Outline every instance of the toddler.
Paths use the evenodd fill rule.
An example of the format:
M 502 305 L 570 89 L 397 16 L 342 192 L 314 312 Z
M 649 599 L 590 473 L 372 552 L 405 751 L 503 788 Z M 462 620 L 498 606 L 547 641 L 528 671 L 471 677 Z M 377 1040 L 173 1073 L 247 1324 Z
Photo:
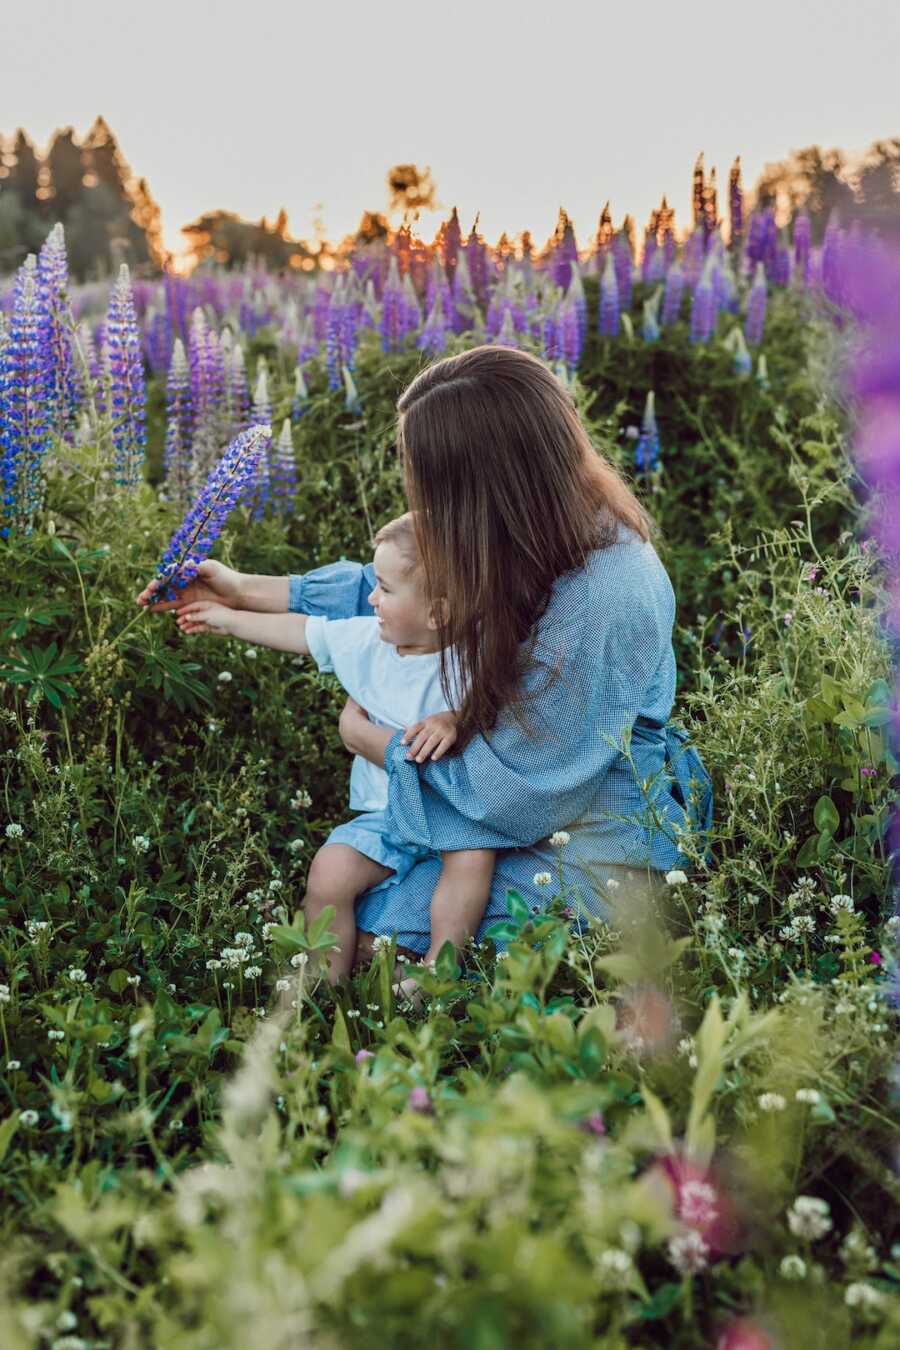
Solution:
M 210 632 L 312 657 L 322 671 L 333 671 L 347 693 L 366 710 L 371 721 L 406 731 L 415 760 L 440 759 L 456 741 L 455 716 L 441 691 L 437 620 L 426 598 L 411 512 L 387 523 L 375 536 L 374 565 L 377 583 L 369 598 L 376 614 L 334 621 L 295 613 L 277 614 L 236 610 L 214 602 L 198 601 L 178 607 L 178 625 L 187 634 Z M 355 953 L 355 902 L 364 891 L 391 876 L 401 879 L 420 855 L 393 845 L 387 836 L 388 780 L 386 770 L 357 755 L 350 774 L 350 807 L 363 813 L 332 832 L 311 863 L 304 906 L 309 922 L 329 903 L 337 910 L 331 926 L 340 938 L 340 947 L 329 952 L 329 980 L 333 984 L 352 969 Z M 488 903 L 495 859 L 494 850 L 475 849 L 442 853 L 442 871 L 432 899 L 429 947 L 424 959 L 432 962 L 447 939 L 456 946 L 476 931 Z

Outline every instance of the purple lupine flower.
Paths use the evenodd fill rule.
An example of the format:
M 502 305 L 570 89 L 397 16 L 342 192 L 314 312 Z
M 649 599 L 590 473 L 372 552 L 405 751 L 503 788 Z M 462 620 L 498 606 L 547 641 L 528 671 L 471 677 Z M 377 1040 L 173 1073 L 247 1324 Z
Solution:
M 542 348 L 542 357 L 549 363 L 556 361 L 559 355 L 559 335 L 557 319 L 559 307 L 558 301 L 542 318 L 540 337 Z
M 711 256 L 706 263 L 693 295 L 691 312 L 690 339 L 692 344 L 706 344 L 712 335 L 715 325 L 717 314 L 712 277 L 714 258 Z
M 694 288 L 698 282 L 704 265 L 705 257 L 705 239 L 702 229 L 693 230 L 688 238 L 684 249 L 682 269 L 686 283 L 690 289 Z
M 294 422 L 298 421 L 309 409 L 309 395 L 304 376 L 302 367 L 299 363 L 295 368 L 294 383 L 294 392 L 291 409 L 291 417 Z
M 229 427 L 229 435 L 234 436 L 247 428 L 250 423 L 250 394 L 243 348 L 238 340 L 232 349 L 226 371 L 226 402 Z
M 599 318 L 598 331 L 603 336 L 615 337 L 618 333 L 620 316 L 618 286 L 614 259 L 611 251 L 607 256 L 600 284 Z
M 564 294 L 568 292 L 573 273 L 573 264 L 577 270 L 578 258 L 578 251 L 573 224 L 560 208 L 560 223 L 562 227 L 562 236 L 554 251 L 551 271 L 556 285 L 563 290 Z
M 392 256 L 387 281 L 383 292 L 380 328 L 383 352 L 390 353 L 400 349 L 404 334 L 403 324 L 404 312 L 404 295 L 396 258 Z
M 164 451 L 165 497 L 178 505 L 183 511 L 189 503 L 192 489 L 192 466 L 190 450 L 185 448 L 182 438 L 181 426 L 177 417 L 170 417 L 167 423 Z
M 624 227 L 614 237 L 612 248 L 612 253 L 615 268 L 620 310 L 629 310 L 632 302 L 633 260 L 631 244 L 627 231 Z
M 644 473 L 653 472 L 657 466 L 660 452 L 660 443 L 654 405 L 654 392 L 650 391 L 647 396 L 642 421 L 641 430 L 635 449 L 635 460 L 637 471 Z
M 746 318 L 744 332 L 747 342 L 751 346 L 758 346 L 762 340 L 766 313 L 767 291 L 764 263 L 760 260 L 756 265 L 756 274 L 748 297 Z
M 474 330 L 479 322 L 477 299 L 472 285 L 469 267 L 469 260 L 464 250 L 459 255 L 453 283 L 453 314 L 452 325 L 455 332 L 459 334 Z
M 297 471 L 290 419 L 285 419 L 272 459 L 271 480 L 272 503 L 275 513 L 290 518 L 297 489 Z
M 143 330 L 145 355 L 151 370 L 155 375 L 160 375 L 167 371 L 171 357 L 173 342 L 173 336 L 170 319 L 166 310 L 153 308 L 144 318 Z
M 557 314 L 557 350 L 566 367 L 567 375 L 570 380 L 575 374 L 581 357 L 583 342 L 581 334 L 577 310 L 571 292 L 560 304 Z
M 443 263 L 447 279 L 451 286 L 453 285 L 455 273 L 460 254 L 462 236 L 457 209 L 454 207 L 449 220 L 442 231 L 442 251 Z
M 822 285 L 826 298 L 836 305 L 842 305 L 842 282 L 844 270 L 841 265 L 841 253 L 844 240 L 844 236 L 836 217 L 836 213 L 832 212 L 824 233 L 821 259 Z
M 38 291 L 37 260 L 31 253 L 17 275 L 13 312 L 5 340 L 0 375 L 0 475 L 3 495 L 0 533 L 5 539 L 15 530 L 29 535 L 43 499 L 42 461 L 53 437 L 48 415 L 46 352 L 42 332 L 45 320 Z
M 78 396 L 78 384 L 75 373 L 69 331 L 66 325 L 68 269 L 63 225 L 59 222 L 51 230 L 40 251 L 37 264 L 37 282 L 39 301 L 42 312 L 41 337 L 45 365 L 48 424 L 53 435 L 70 439 L 74 430 Z
M 414 333 L 421 327 L 423 320 L 421 308 L 411 276 L 408 272 L 403 279 L 402 295 L 401 322 L 404 341 L 408 335 Z
M 297 353 L 297 361 L 302 364 L 317 356 L 319 351 L 319 344 L 315 336 L 313 315 L 308 315 L 303 322 Z
M 659 255 L 659 250 L 655 227 L 646 231 L 641 262 L 641 279 L 646 284 L 652 284 L 651 271 Z
M 472 290 L 477 301 L 482 306 L 486 305 L 488 286 L 486 254 L 486 246 L 477 231 L 478 218 L 477 216 L 465 246 L 464 253 L 467 262 Z
M 109 364 L 113 445 L 114 449 L 113 478 L 117 485 L 134 489 L 140 480 L 145 448 L 145 410 L 146 396 L 141 346 L 132 298 L 129 271 L 126 264 L 122 264 L 111 297 L 106 319 L 105 338 L 105 352 Z
M 216 335 L 211 333 L 204 311 L 197 307 L 191 317 L 188 355 L 191 383 L 192 417 L 191 447 L 197 473 L 202 475 L 208 472 L 218 455 L 223 431 L 224 375 L 221 352 Z
M 790 284 L 791 270 L 791 256 L 790 251 L 786 244 L 780 243 L 776 247 L 772 271 L 772 279 L 774 284 L 785 288 Z
M 342 386 L 341 368 L 342 364 L 341 358 L 343 319 L 343 281 L 339 275 L 332 293 L 326 320 L 325 342 L 326 354 L 326 363 L 329 389 L 336 390 Z
M 811 223 L 808 215 L 801 213 L 794 220 L 794 264 L 803 284 L 808 286 L 809 280 L 809 270 L 811 250 Z
M 580 269 L 577 264 L 573 264 L 569 297 L 574 305 L 578 328 L 579 354 L 583 349 L 587 334 L 587 303 Z M 517 328 L 523 333 L 527 331 L 527 315 L 521 314 L 521 324 L 517 323 Z
M 416 345 L 432 357 L 439 357 L 446 349 L 447 334 L 446 323 L 444 315 L 442 292 L 438 288 L 435 292 L 435 297 L 426 321 L 416 340 Z
M 685 286 L 684 275 L 680 264 L 676 262 L 671 267 L 667 275 L 662 307 L 661 326 L 665 328 L 671 326 L 678 319 Z
M 154 598 L 177 599 L 179 591 L 196 577 L 199 563 L 207 558 L 231 511 L 246 496 L 247 486 L 254 481 L 258 460 L 265 455 L 271 439 L 271 427 L 255 426 L 242 433 L 230 443 L 210 472 L 202 489 L 172 537 L 157 570 Z

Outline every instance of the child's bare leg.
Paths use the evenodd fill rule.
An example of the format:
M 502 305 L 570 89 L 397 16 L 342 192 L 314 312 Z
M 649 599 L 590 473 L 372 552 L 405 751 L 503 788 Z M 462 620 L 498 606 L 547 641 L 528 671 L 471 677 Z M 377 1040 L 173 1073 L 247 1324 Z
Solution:
M 444 942 L 448 940 L 457 948 L 477 930 L 488 904 L 495 863 L 495 851 L 485 848 L 442 853 L 442 872 L 432 897 L 431 912 L 431 934 L 429 946 L 424 958 L 426 962 L 434 960 Z
M 303 906 L 308 927 L 327 905 L 334 905 L 336 912 L 329 929 L 339 936 L 341 946 L 328 952 L 328 982 L 334 986 L 342 976 L 349 974 L 353 964 L 356 940 L 355 902 L 363 892 L 392 874 L 392 870 L 367 857 L 348 845 L 337 843 L 322 845 L 311 864 Z

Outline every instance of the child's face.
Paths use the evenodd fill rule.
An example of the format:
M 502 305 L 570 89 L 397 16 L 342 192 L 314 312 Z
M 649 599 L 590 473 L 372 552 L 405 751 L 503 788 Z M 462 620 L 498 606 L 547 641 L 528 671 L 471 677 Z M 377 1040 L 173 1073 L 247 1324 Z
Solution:
M 406 561 L 396 545 L 386 541 L 376 547 L 373 558 L 377 584 L 368 597 L 379 623 L 379 631 L 381 639 L 398 647 L 432 645 L 435 639 L 436 625 L 421 587 L 421 573 L 408 574 Z

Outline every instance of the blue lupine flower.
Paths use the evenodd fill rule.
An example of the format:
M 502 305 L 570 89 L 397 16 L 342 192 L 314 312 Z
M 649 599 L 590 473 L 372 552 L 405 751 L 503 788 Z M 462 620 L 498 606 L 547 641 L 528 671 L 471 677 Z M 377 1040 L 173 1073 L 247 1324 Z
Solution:
M 326 321 L 325 343 L 326 351 L 326 364 L 329 390 L 338 390 L 342 385 L 341 369 L 341 340 L 343 324 L 343 281 L 339 275 L 332 291 Z
M 658 340 L 661 332 L 658 318 L 659 308 L 662 298 L 662 286 L 657 286 L 651 297 L 643 303 L 642 336 L 645 342 L 654 342 Z
M 583 349 L 587 334 L 587 304 L 580 269 L 577 263 L 573 263 L 569 297 L 574 305 L 578 326 L 579 354 Z M 527 322 L 523 316 L 522 332 L 526 330 Z
M 398 270 L 396 257 L 391 257 L 388 278 L 383 292 L 380 328 L 383 352 L 387 353 L 401 350 L 404 334 L 404 293 Z
M 302 367 L 299 363 L 295 368 L 294 385 L 294 392 L 291 410 L 291 419 L 296 422 L 309 410 L 309 395 L 304 376 Z
M 543 359 L 549 363 L 556 361 L 559 356 L 559 335 L 557 319 L 559 307 L 558 301 L 541 319 L 541 329 L 540 336 Z
M 358 389 L 350 371 L 344 366 L 343 375 L 345 390 L 345 411 L 358 415 L 362 415 L 364 411 Z
M 486 246 L 477 231 L 478 218 L 477 216 L 465 245 L 464 253 L 468 266 L 469 275 L 472 291 L 479 304 L 486 305 L 488 288 L 487 267 L 487 251 Z
M 686 284 L 693 289 L 698 282 L 704 266 L 706 242 L 703 230 L 698 228 L 691 233 L 684 247 L 682 268 Z
M 714 330 L 717 313 L 713 287 L 712 272 L 715 260 L 711 255 L 706 263 L 693 295 L 691 313 L 690 340 L 692 344 L 708 342 Z
M 744 331 L 747 342 L 750 346 L 758 346 L 762 339 L 766 313 L 767 289 L 764 264 L 760 260 L 756 266 L 756 272 L 753 284 L 749 293 Z
M 315 334 L 313 315 L 308 315 L 303 322 L 297 353 L 297 361 L 302 364 L 318 355 L 319 349 Z
M 290 419 L 285 419 L 278 442 L 273 454 L 271 476 L 272 504 L 276 513 L 285 516 L 290 516 L 297 488 L 297 472 Z
M 613 255 L 610 251 L 607 255 L 600 284 L 599 322 L 598 327 L 599 335 L 612 337 L 616 336 L 619 330 L 620 313 L 618 285 Z
M 791 273 L 791 254 L 786 244 L 777 244 L 772 269 L 772 279 L 774 284 L 784 287 L 789 285 Z
M 113 477 L 115 484 L 134 489 L 140 480 L 145 448 L 145 411 L 146 397 L 141 346 L 127 265 L 122 264 L 112 293 L 106 319 L 105 348 L 110 374 L 112 433 L 114 451 Z
M 192 442 L 192 428 L 193 424 L 190 373 L 187 359 L 182 341 L 178 337 L 173 345 L 172 356 L 167 378 L 167 422 L 175 420 L 178 425 L 180 446 L 183 453 L 190 454 Z
M 650 391 L 647 396 L 642 420 L 641 431 L 635 447 L 635 460 L 637 471 L 645 473 L 653 472 L 657 468 L 660 451 L 660 444 L 654 406 L 654 392 Z
M 271 440 L 271 426 L 253 426 L 234 439 L 211 470 L 201 491 L 171 539 L 157 570 L 155 598 L 177 599 L 179 590 L 196 577 L 199 563 L 207 558 L 231 511 L 245 496 L 256 475 L 258 460 L 264 457 Z
M 664 329 L 678 320 L 685 284 L 684 275 L 680 265 L 677 261 L 671 267 L 667 275 L 662 308 L 661 325 Z
M 13 310 L 4 345 L 0 375 L 0 475 L 3 498 L 0 520 L 0 535 L 5 538 L 15 529 L 29 535 L 43 499 L 42 459 L 52 439 L 48 416 L 46 353 L 43 337 L 45 318 L 38 293 L 37 260 L 33 254 L 28 256 L 17 277 Z
M 444 316 L 443 290 L 435 289 L 435 297 L 426 322 L 416 340 L 416 345 L 431 356 L 436 357 L 442 354 L 446 348 L 447 335 L 446 322 Z
M 752 370 L 752 358 L 746 343 L 743 333 L 740 328 L 734 328 L 735 337 L 734 341 L 735 347 L 733 365 L 735 373 L 743 378 L 748 377 Z
M 557 348 L 566 367 L 570 379 L 576 372 L 582 352 L 582 343 L 576 306 L 571 292 L 560 305 L 557 316 L 558 335 Z
M 70 335 L 65 322 L 68 310 L 67 292 L 68 271 L 63 224 L 57 223 L 50 232 L 40 251 L 37 264 L 37 282 L 40 306 L 42 310 L 41 338 L 45 367 L 48 421 L 53 435 L 71 438 L 74 429 L 78 398 L 78 383 L 74 367 Z
M 192 451 L 198 474 L 207 473 L 218 456 L 222 442 L 227 433 L 227 415 L 225 405 L 225 374 L 221 348 L 217 335 L 211 331 L 203 310 L 197 307 L 191 316 L 188 358 L 191 380 L 192 414 Z
M 614 237 L 612 248 L 612 254 L 615 268 L 620 311 L 630 309 L 632 298 L 633 270 L 633 260 L 631 244 L 626 228 L 624 226 Z

